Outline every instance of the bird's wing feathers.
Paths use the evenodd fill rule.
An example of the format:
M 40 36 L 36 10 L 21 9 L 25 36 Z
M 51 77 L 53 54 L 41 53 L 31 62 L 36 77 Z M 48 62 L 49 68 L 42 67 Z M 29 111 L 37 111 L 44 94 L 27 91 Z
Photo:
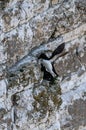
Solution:
M 65 43 L 63 43 L 57 47 L 52 54 L 50 58 L 47 56 L 45 55 L 47 54 L 41 53 L 38 57 L 38 59 L 44 59 L 48 60 L 52 59 L 55 55 L 62 53 L 63 49 L 64 51 Z
M 66 43 L 63 43 L 57 47 L 52 54 L 50 58 L 50 59 L 54 57 L 55 55 L 59 54 L 64 50 L 65 44 Z

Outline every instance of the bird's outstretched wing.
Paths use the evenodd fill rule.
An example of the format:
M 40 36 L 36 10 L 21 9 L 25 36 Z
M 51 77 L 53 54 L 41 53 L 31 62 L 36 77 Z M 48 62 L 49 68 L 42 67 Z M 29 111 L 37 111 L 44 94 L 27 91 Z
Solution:
M 62 53 L 63 49 L 64 51 L 65 43 L 63 43 L 57 47 L 54 51 L 49 59 L 51 59 L 56 55 Z

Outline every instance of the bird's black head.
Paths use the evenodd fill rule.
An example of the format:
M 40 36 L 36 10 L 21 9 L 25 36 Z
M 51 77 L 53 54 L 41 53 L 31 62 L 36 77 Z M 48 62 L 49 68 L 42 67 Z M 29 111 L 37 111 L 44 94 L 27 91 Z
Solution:
M 43 59 L 48 60 L 49 58 L 43 53 L 39 55 L 41 56 L 38 57 L 38 59 Z

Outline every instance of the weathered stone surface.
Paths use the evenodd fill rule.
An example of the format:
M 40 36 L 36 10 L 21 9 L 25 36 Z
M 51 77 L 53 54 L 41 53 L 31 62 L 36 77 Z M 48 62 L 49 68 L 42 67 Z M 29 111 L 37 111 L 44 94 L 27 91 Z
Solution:
M 13 0 L 15 1 L 10 0 L 4 1 L 0 0 L 0 60 L 0 130 L 86 130 L 86 76 L 86 1 L 84 0 L 48 0 Z M 68 52 L 67 54 L 60 57 L 58 55 L 54 65 L 56 70 L 59 75 L 59 79 L 56 79 L 55 82 L 51 82 L 43 80 L 43 72 L 41 72 L 41 67 L 40 63 L 37 58 L 43 51 L 47 56 L 50 56 L 57 46 L 58 46 L 65 41 L 65 48 L 63 53 Z
M 71 123 L 73 127 L 70 129 L 75 129 L 75 130 L 79 129 L 79 128 L 78 124 L 82 126 L 85 126 L 86 122 L 86 117 L 85 119 L 86 115 L 86 110 L 85 112 L 86 104 L 86 100 L 85 100 L 79 99 L 81 100 L 75 100 L 73 105 L 71 105 L 68 107 L 68 111 L 69 113 L 72 117 L 71 122 L 70 120 L 70 125 Z
M 74 3 L 70 2 L 64 2 L 63 4 L 61 3 L 58 7 L 58 5 L 45 11 L 44 10 L 41 14 L 41 11 L 39 11 L 39 15 L 35 16 L 33 12 L 35 8 L 34 7 L 36 4 L 39 8 L 41 4 L 44 4 L 42 1 L 40 1 L 36 3 L 36 1 L 32 2 L 22 1 L 16 1 L 18 2 L 9 3 L 9 8 L 8 8 L 2 13 L 1 18 L 1 27 L 3 34 L 2 32 L 1 38 L 1 42 L 5 44 L 7 49 L 8 48 L 10 49 L 7 54 L 8 56 L 8 60 L 10 57 L 10 61 L 8 62 L 16 62 L 18 57 L 20 60 L 21 56 L 20 58 L 19 56 L 27 54 L 29 50 L 35 46 L 39 45 L 44 42 L 46 42 L 50 39 L 58 37 L 60 35 L 70 31 L 81 25 L 86 22 L 86 15 L 83 2 L 82 1 L 78 10 L 79 1 L 74 1 Z M 30 17 L 26 14 L 29 14 L 28 11 L 30 12 L 30 16 L 33 18 L 28 18 Z M 15 5 L 15 9 L 11 7 Z M 46 3 L 48 4 L 50 2 L 45 2 L 46 5 Z M 11 49 L 9 46 L 12 44 Z M 8 53 L 13 52 L 10 54 Z M 30 8 L 27 7 L 30 6 Z M 33 15 L 31 14 L 32 12 L 33 14 Z M 34 15 L 35 17 L 35 18 L 33 17 Z M 16 52 L 16 56 L 15 54 Z M 6 32 L 8 33 L 5 33 Z

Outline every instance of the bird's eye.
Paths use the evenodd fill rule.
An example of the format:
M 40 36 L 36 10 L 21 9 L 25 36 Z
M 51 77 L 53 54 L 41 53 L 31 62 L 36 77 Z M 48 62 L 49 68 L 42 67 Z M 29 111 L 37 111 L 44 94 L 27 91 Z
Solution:
M 15 75 L 11 73 L 10 76 L 10 77 L 14 77 Z
M 20 68 L 20 72 L 23 72 L 25 70 L 21 69 Z

